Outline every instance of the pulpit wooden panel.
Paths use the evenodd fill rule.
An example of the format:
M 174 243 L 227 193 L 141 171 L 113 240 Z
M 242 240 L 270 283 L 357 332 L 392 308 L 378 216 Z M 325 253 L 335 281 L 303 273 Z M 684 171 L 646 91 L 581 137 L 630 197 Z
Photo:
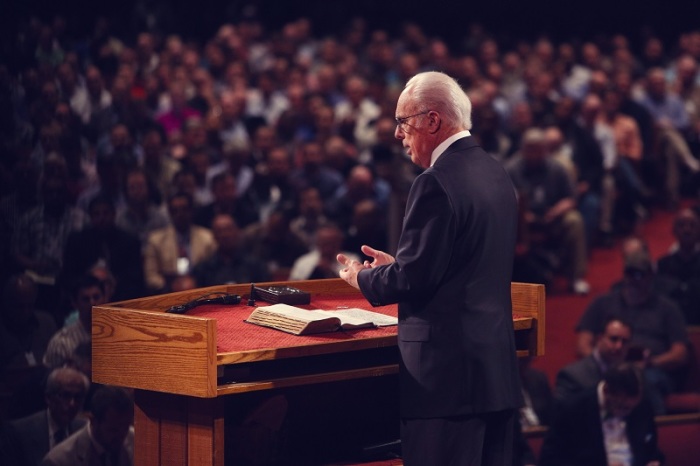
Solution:
M 107 304 L 93 308 L 93 381 L 135 388 L 136 466 L 224 465 L 224 402 L 248 393 L 324 384 L 395 375 L 398 371 L 395 330 L 381 334 L 368 332 L 344 335 L 342 339 L 330 337 L 298 344 L 217 352 L 217 318 L 165 313 L 170 306 L 187 302 L 214 291 L 241 295 L 243 304 L 248 299 L 250 284 L 218 286 Z M 545 290 L 543 285 L 513 283 L 511 288 L 516 345 L 519 357 L 544 355 Z M 312 297 L 359 296 L 359 292 L 339 279 L 284 283 L 311 293 Z M 261 367 L 260 374 L 246 379 L 230 381 L 224 377 L 231 369 L 254 373 Z M 328 365 L 328 359 L 351 361 L 349 365 Z M 301 367 L 298 372 L 290 371 L 289 367 Z M 263 283 L 259 285 L 279 285 L 283 283 Z

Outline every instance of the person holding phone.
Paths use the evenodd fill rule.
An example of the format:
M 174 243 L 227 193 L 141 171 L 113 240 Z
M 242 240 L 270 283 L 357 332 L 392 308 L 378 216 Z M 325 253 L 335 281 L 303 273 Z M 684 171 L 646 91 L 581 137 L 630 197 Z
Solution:
M 607 319 L 603 328 L 603 332 L 596 335 L 595 346 L 590 354 L 562 368 L 557 374 L 555 384 L 555 397 L 558 402 L 569 398 L 587 388 L 594 386 L 600 381 L 607 370 L 627 360 L 640 359 L 631 352 L 630 342 L 632 338 L 632 328 L 630 323 L 619 317 L 613 316 Z
M 590 355 L 594 349 L 595 335 L 601 333 L 606 318 L 613 316 L 629 321 L 633 332 L 630 347 L 640 347 L 627 356 L 636 356 L 638 365 L 643 366 L 645 381 L 648 386 L 648 394 L 652 402 L 656 415 L 665 413 L 664 398 L 675 390 L 682 370 L 688 362 L 688 340 L 684 317 L 676 304 L 662 295 L 652 286 L 655 274 L 652 261 L 647 252 L 640 249 L 625 256 L 622 283 L 609 293 L 594 300 L 585 311 L 577 326 L 577 340 L 579 354 L 584 357 Z

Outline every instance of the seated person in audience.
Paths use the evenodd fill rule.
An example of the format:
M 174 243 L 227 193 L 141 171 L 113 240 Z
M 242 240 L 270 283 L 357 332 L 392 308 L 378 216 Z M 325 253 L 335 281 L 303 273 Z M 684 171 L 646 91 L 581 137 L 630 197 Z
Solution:
M 95 197 L 100 196 L 105 197 L 111 200 L 117 209 L 122 209 L 125 205 L 123 189 L 123 179 L 126 172 L 136 167 L 138 162 L 134 159 L 117 158 L 110 155 L 98 155 L 96 162 L 96 167 L 99 180 L 97 184 L 82 191 L 76 202 L 76 206 L 81 209 L 84 213 L 89 213 L 89 207 L 90 203 Z
M 43 359 L 44 365 L 51 369 L 70 364 L 75 350 L 82 343 L 91 342 L 91 336 L 92 306 L 105 304 L 105 298 L 103 285 L 98 279 L 91 275 L 86 275 L 76 280 L 73 286 L 71 295 L 72 305 L 79 311 L 78 320 L 58 331 L 50 341 Z
M 590 288 L 584 277 L 587 265 L 586 242 L 583 220 L 576 207 L 576 194 L 570 178 L 563 166 L 551 158 L 546 148 L 543 130 L 533 128 L 526 131 L 523 136 L 521 150 L 519 154 L 513 156 L 505 165 L 519 196 L 524 197 L 525 212 L 524 217 L 532 237 L 535 233 L 542 238 L 541 242 L 547 247 L 553 246 L 562 258 L 563 266 L 570 281 L 571 290 L 578 294 L 587 294 Z
M 277 146 L 270 149 L 265 160 L 258 163 L 255 168 L 255 172 L 253 180 L 251 184 L 251 194 L 255 196 L 260 204 L 260 217 L 261 221 L 266 220 L 268 215 L 286 202 L 290 202 L 294 197 L 294 190 L 290 184 L 288 176 L 292 168 L 291 156 L 288 149 L 282 146 Z
M 657 152 L 662 166 L 657 167 L 661 173 L 664 179 L 663 187 L 665 200 L 668 207 L 677 208 L 680 198 L 682 181 L 686 173 L 695 177 L 700 173 L 700 162 L 691 151 L 684 136 L 690 125 L 687 111 L 681 99 L 667 84 L 665 70 L 659 67 L 652 67 L 646 73 L 644 87 L 637 100 L 652 115 L 655 131 Z
M 152 127 L 146 131 L 142 138 L 142 144 L 144 157 L 143 164 L 143 169 L 148 176 L 154 183 L 157 190 L 157 197 L 162 200 L 167 198 L 171 193 L 174 175 L 182 169 L 180 162 L 165 154 L 164 137 L 159 127 Z
M 323 147 L 319 142 L 308 142 L 303 144 L 299 151 L 301 163 L 301 167 L 293 170 L 289 176 L 290 184 L 298 191 L 309 186 L 317 188 L 323 199 L 330 199 L 335 193 L 338 188 L 342 185 L 343 179 L 341 174 L 325 165 L 325 155 Z
M 38 466 L 45 455 L 52 449 L 68 437 L 82 428 L 86 421 L 79 416 L 83 407 L 83 402 L 90 386 L 89 378 L 74 368 L 62 367 L 53 370 L 49 375 L 46 383 L 45 396 L 47 408 L 26 417 L 10 422 L 7 434 L 7 448 L 11 458 L 13 466 Z
M 73 466 L 81 464 L 90 465 L 129 466 L 133 465 L 134 459 L 134 432 L 131 426 L 133 421 L 133 402 L 124 388 L 112 386 L 103 386 L 96 391 L 92 399 L 91 417 L 89 423 L 53 449 L 46 455 L 41 463 L 42 466 Z
M 192 272 L 197 281 L 197 285 L 201 287 L 224 284 L 249 283 L 269 281 L 269 275 L 264 263 L 249 254 L 242 247 L 240 230 L 231 216 L 227 214 L 217 214 L 212 223 L 212 232 L 217 244 L 217 249 L 213 256 L 194 267 Z
M 65 245 L 70 233 L 80 230 L 84 225 L 84 214 L 82 210 L 72 207 L 68 195 L 68 179 L 65 159 L 52 153 L 46 159 L 40 185 L 42 203 L 29 211 L 19 219 L 14 235 L 12 248 L 15 260 L 19 267 L 33 277 L 39 288 L 37 302 L 40 307 L 52 313 L 58 314 L 58 306 L 60 290 L 55 281 L 61 270 Z
M 32 368 L 40 365 L 50 339 L 56 331 L 56 324 L 52 316 L 35 308 L 37 289 L 33 280 L 28 275 L 20 274 L 9 278 L 4 287 L 2 305 L 0 316 L 0 372 L 1 378 L 11 384 L 8 374 L 13 371 Z
M 91 268 L 88 274 L 94 276 L 102 283 L 104 292 L 104 302 L 109 303 L 116 300 L 113 299 L 116 286 L 116 279 L 107 266 L 103 264 L 97 264 Z M 78 320 L 79 313 L 77 309 L 74 309 L 65 319 L 63 325 L 65 327 L 73 323 Z
M 162 292 L 169 286 L 169 282 L 176 276 L 189 273 L 194 266 L 213 255 L 216 244 L 210 229 L 192 224 L 193 210 L 193 199 L 185 193 L 176 193 L 168 199 L 168 209 L 171 222 L 170 226 L 155 231 L 150 234 L 144 252 L 144 272 L 147 288 L 152 292 Z
M 658 282 L 663 292 L 677 303 L 683 312 L 686 320 L 686 325 L 700 325 L 700 219 L 694 210 L 687 208 L 681 210 L 676 216 L 673 226 L 673 233 L 677 241 L 677 249 L 659 259 L 657 264 L 658 268 Z
M 347 229 L 351 220 L 354 207 L 360 202 L 366 200 L 372 200 L 386 213 L 390 192 L 390 187 L 387 181 L 375 177 L 372 171 L 366 166 L 362 165 L 358 165 L 351 170 L 349 175 L 345 181 L 330 200 L 326 200 L 326 209 L 331 219 L 339 226 L 343 229 Z
M 608 465 L 661 466 L 664 455 L 659 451 L 654 414 L 643 390 L 644 385 L 640 369 L 632 363 L 623 363 L 608 370 L 600 382 L 558 405 L 543 443 L 539 466 L 597 466 Z
M 383 250 L 388 250 L 388 241 L 386 225 L 386 219 L 383 210 L 379 207 L 375 201 L 369 199 L 359 202 L 354 206 L 350 224 L 346 234 L 343 249 L 351 252 L 360 253 L 362 245 L 372 245 L 378 249 Z
M 629 323 L 618 317 L 610 317 L 605 321 L 602 333 L 596 334 L 595 345 L 590 354 L 562 368 L 557 375 L 555 385 L 555 396 L 559 401 L 564 400 L 598 383 L 609 368 L 619 364 L 625 360 L 632 335 L 632 329 Z
M 139 168 L 129 171 L 126 175 L 124 184 L 125 208 L 118 212 L 116 218 L 116 224 L 125 231 L 139 238 L 141 245 L 145 244 L 149 233 L 157 229 L 166 227 L 169 222 L 166 214 L 160 206 L 156 205 L 151 194 L 151 188 L 145 171 Z
M 644 366 L 644 376 L 649 388 L 649 397 L 657 414 L 665 413 L 664 398 L 675 390 L 680 371 L 685 368 L 688 360 L 687 335 L 684 318 L 676 304 L 658 293 L 652 285 L 654 273 L 651 259 L 645 252 L 630 253 L 625 260 L 623 280 L 620 287 L 594 300 L 585 311 L 577 326 L 577 343 L 579 355 L 586 357 L 593 352 L 595 335 L 604 332 L 603 325 L 610 316 L 618 317 L 630 323 L 632 330 L 631 346 L 639 347 L 639 364 Z
M 317 235 L 315 248 L 308 253 L 300 257 L 295 261 L 289 276 L 289 280 L 298 280 L 332 278 L 338 278 L 340 269 L 343 267 L 336 258 L 339 252 L 359 262 L 360 258 L 356 254 L 348 252 L 342 250 L 343 240 L 344 239 L 342 231 L 333 225 L 320 228 Z
M 229 172 L 223 172 L 213 177 L 211 184 L 213 196 L 213 202 L 198 209 L 197 210 L 194 217 L 194 223 L 207 228 L 211 228 L 211 224 L 215 215 L 220 214 L 227 214 L 233 217 L 239 226 L 243 228 L 258 221 L 259 217 L 255 204 L 250 197 L 246 196 L 238 197 L 236 183 L 236 178 Z
M 138 238 L 116 226 L 116 211 L 113 203 L 109 198 L 99 195 L 90 201 L 89 207 L 90 225 L 80 231 L 72 233 L 68 238 L 64 252 L 62 278 L 66 283 L 70 283 L 78 277 L 89 272 L 92 267 L 99 264 L 108 267 L 116 279 L 116 287 L 113 298 L 118 301 L 142 296 L 144 284 L 143 271 L 134 265 L 142 263 L 141 246 Z
M 299 193 L 299 215 L 290 221 L 290 230 L 300 237 L 309 249 L 314 248 L 317 233 L 320 228 L 331 224 L 330 220 L 323 214 L 323 203 L 318 189 L 311 187 L 303 188 Z
M 245 249 L 253 256 L 265 262 L 268 272 L 273 280 L 287 280 L 291 269 L 296 259 L 308 252 L 308 248 L 302 239 L 290 229 L 290 217 L 286 210 L 279 209 L 272 212 L 264 223 L 257 223 L 246 228 L 244 236 Z

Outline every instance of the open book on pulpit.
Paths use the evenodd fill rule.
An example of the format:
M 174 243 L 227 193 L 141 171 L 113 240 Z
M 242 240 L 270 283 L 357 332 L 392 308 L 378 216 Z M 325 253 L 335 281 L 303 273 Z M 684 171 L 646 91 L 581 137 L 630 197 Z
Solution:
M 246 322 L 279 330 L 296 335 L 303 335 L 384 326 L 397 325 L 397 318 L 379 313 L 356 308 L 350 308 L 338 310 L 308 310 L 285 304 L 275 304 L 268 306 L 258 307 L 251 313 Z

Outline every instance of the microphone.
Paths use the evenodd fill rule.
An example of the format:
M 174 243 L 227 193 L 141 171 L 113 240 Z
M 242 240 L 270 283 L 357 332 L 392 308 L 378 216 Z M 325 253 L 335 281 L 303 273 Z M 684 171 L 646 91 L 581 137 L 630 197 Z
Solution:
M 209 293 L 186 303 L 172 306 L 165 311 L 169 313 L 183 314 L 197 306 L 209 304 L 220 304 L 231 305 L 240 303 L 241 299 L 240 295 L 221 293 Z M 221 296 L 210 298 L 209 296 L 215 295 L 220 294 Z

